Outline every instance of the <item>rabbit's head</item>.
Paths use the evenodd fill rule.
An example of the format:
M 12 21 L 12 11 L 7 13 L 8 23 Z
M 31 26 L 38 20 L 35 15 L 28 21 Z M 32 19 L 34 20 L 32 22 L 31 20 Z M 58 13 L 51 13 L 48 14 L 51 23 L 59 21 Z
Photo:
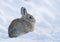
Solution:
M 35 23 L 35 18 L 27 12 L 26 8 L 22 7 L 21 6 L 21 11 L 22 19 L 23 19 L 28 22 Z

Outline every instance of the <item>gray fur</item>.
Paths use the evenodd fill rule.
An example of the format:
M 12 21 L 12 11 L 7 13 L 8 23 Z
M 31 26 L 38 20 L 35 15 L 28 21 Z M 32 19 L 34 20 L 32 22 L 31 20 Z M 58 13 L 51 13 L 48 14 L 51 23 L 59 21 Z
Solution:
M 35 18 L 31 15 L 27 13 L 26 9 L 23 7 L 21 8 L 21 14 L 22 14 L 22 17 L 21 18 L 15 19 L 11 22 L 11 24 L 9 25 L 9 28 L 8 28 L 8 34 L 10 38 L 18 37 L 19 35 L 22 35 L 28 33 L 28 32 L 32 32 L 34 30 L 34 25 L 35 25 Z M 25 10 L 24 9 L 25 9 Z M 25 12 L 24 12 L 25 11 Z M 23 12 L 24 12 L 24 13 Z

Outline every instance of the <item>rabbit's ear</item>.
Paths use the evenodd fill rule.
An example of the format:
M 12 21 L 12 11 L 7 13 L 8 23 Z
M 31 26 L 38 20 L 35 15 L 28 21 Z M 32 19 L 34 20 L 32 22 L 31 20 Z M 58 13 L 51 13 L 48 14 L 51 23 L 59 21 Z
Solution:
M 22 7 L 21 8 L 21 13 L 23 16 L 27 14 L 27 12 L 26 8 Z

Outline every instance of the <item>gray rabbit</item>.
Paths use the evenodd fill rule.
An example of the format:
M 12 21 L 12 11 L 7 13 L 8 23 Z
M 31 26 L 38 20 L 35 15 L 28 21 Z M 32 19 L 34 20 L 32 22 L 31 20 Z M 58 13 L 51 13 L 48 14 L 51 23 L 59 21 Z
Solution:
M 32 32 L 34 30 L 35 20 L 35 19 L 32 15 L 28 14 L 26 8 L 22 7 L 21 8 L 21 13 L 22 17 L 20 18 L 16 18 L 18 19 L 13 20 L 9 26 L 8 30 L 8 34 L 10 38 L 18 37 L 20 35 L 27 34 L 25 33 Z

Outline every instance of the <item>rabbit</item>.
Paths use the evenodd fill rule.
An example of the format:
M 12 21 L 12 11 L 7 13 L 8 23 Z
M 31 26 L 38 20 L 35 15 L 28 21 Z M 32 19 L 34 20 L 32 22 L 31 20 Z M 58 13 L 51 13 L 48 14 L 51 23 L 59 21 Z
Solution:
M 21 8 L 21 13 L 22 17 L 20 18 L 14 19 L 9 26 L 8 31 L 8 35 L 10 38 L 14 38 L 27 33 L 30 32 L 32 32 L 33 31 L 35 26 L 34 27 L 35 23 L 35 18 L 27 12 L 26 8 L 22 7 Z

